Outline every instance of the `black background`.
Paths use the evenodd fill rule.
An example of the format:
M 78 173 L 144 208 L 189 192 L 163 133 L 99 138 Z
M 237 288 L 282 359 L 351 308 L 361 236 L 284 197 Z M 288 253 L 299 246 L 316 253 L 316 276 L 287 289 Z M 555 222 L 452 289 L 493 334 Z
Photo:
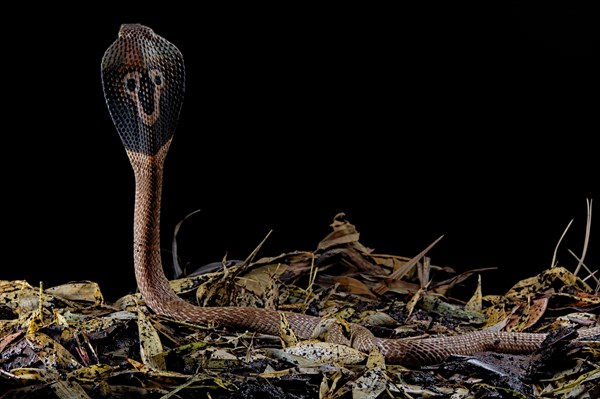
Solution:
M 484 293 L 500 293 L 519 279 L 548 268 L 559 236 L 572 218 L 574 223 L 558 253 L 560 263 L 572 269 L 576 262 L 566 250 L 582 251 L 587 199 L 598 198 L 598 76 L 597 43 L 591 12 L 572 4 L 533 6 L 414 5 L 389 8 L 338 6 L 199 6 L 195 9 L 175 5 L 124 7 L 105 3 L 88 9 L 47 7 L 3 13 L 3 38 L 3 255 L 2 280 L 22 279 L 50 286 L 74 280 L 96 280 L 109 301 L 135 290 L 131 252 L 134 176 L 104 103 L 100 79 L 100 62 L 105 49 L 114 41 L 121 23 L 143 23 L 179 47 L 187 63 L 186 95 L 180 122 L 166 164 L 163 203 L 163 246 L 168 250 L 175 224 L 191 211 L 202 209 L 180 229 L 181 260 L 197 265 L 228 258 L 244 258 L 272 228 L 273 234 L 260 254 L 267 256 L 295 250 L 312 250 L 327 233 L 334 214 L 344 212 L 361 233 L 361 242 L 379 252 L 413 257 L 443 233 L 445 237 L 430 253 L 433 263 L 464 270 L 479 267 L 498 267 L 483 276 Z M 598 268 L 597 240 L 593 225 L 587 265 Z

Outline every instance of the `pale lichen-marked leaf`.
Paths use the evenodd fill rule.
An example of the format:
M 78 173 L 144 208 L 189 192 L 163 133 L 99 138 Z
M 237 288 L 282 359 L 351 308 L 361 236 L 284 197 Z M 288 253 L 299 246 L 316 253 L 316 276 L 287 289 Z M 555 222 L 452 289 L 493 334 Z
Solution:
M 31 332 L 26 334 L 25 338 L 32 350 L 37 355 L 39 359 L 48 369 L 67 370 L 72 370 L 81 368 L 81 366 L 71 353 L 58 342 L 42 332 L 37 331 L 35 332 Z
M 481 313 L 483 307 L 482 298 L 481 275 L 478 275 L 478 281 L 476 289 L 473 295 L 465 305 L 465 310 L 475 312 Z
M 285 348 L 283 352 L 304 358 L 316 364 L 325 363 L 352 364 L 356 364 L 361 362 L 365 359 L 366 355 L 359 351 L 346 345 L 342 345 L 333 343 L 308 340 L 310 341 L 303 341 L 292 347 Z
M 285 316 L 285 314 L 280 312 L 279 315 L 280 320 L 279 327 L 279 335 L 282 343 L 282 347 L 284 348 L 298 344 L 298 339 L 293 331 L 291 326 Z
M 61 298 L 73 301 L 83 301 L 98 304 L 104 303 L 104 300 L 101 291 L 97 283 L 88 281 L 81 282 L 73 282 L 53 287 L 47 288 L 45 292 Z
M 540 320 L 544 314 L 548 305 L 549 299 L 548 297 L 542 297 L 540 298 L 532 299 L 526 302 L 521 302 L 518 306 L 519 309 L 512 313 L 510 320 L 505 329 L 507 331 L 523 331 L 532 326 Z
M 152 323 L 148 319 L 140 306 L 138 310 L 138 328 L 140 344 L 140 356 L 144 364 L 151 369 L 156 370 L 166 370 L 165 359 L 163 355 L 163 347 L 158 334 Z

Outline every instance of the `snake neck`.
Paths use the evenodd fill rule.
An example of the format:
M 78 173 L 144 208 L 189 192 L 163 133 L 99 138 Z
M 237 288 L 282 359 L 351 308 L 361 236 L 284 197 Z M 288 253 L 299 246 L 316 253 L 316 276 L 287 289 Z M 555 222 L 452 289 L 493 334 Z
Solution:
M 160 250 L 160 211 L 164 161 L 169 147 L 170 140 L 154 155 L 143 154 L 136 152 L 128 151 L 128 155 L 134 171 L 136 187 L 135 196 L 133 247 L 135 275 L 140 292 L 147 305 L 154 309 L 162 307 L 157 298 L 164 298 L 163 301 L 180 301 L 171 288 L 163 269 Z

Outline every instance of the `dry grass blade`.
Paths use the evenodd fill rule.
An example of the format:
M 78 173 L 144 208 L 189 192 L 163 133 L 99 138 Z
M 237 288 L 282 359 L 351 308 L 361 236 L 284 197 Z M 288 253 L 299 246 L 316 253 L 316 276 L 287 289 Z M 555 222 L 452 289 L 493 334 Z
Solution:
M 578 274 L 580 269 L 584 262 L 588 247 L 591 231 L 592 209 L 592 200 L 586 199 L 587 209 L 586 227 L 582 253 L 574 273 L 576 275 Z
M 580 266 L 589 274 L 585 277 L 581 277 L 584 282 L 591 279 L 595 282 L 595 288 L 594 290 L 597 294 L 600 290 L 600 279 L 598 276 L 599 269 L 593 271 L 584 263 L 583 263 L 581 259 L 577 257 L 573 251 L 569 250 L 567 251 L 577 260 L 578 264 L 578 266 Z
M 386 281 L 381 283 L 372 289 L 378 294 L 384 294 L 388 289 L 386 282 L 391 282 L 404 276 L 411 268 L 415 267 L 420 260 L 443 238 L 443 235 L 437 239 L 429 245 L 422 251 L 401 267 L 393 272 L 386 278 Z
M 556 260 L 558 249 L 560 245 L 568 230 L 573 222 L 573 218 L 571 220 L 566 227 L 558 241 L 555 247 L 551 263 L 551 267 L 553 267 L 557 265 Z

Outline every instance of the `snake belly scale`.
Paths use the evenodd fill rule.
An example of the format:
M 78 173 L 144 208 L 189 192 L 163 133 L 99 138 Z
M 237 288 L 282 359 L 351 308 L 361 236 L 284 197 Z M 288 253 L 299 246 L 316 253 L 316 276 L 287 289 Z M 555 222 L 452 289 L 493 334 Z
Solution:
M 256 308 L 232 307 L 203 307 L 194 305 L 177 296 L 171 288 L 162 268 L 160 252 L 160 214 L 163 165 L 180 115 L 185 89 L 185 69 L 182 55 L 177 47 L 155 33 L 148 27 L 138 24 L 123 24 L 120 29 L 117 40 L 106 50 L 102 60 L 101 71 L 104 94 L 110 114 L 128 155 L 135 177 L 134 242 L 134 266 L 137 283 L 144 301 L 156 313 L 169 317 L 198 324 L 214 324 L 236 330 L 246 330 L 275 335 L 279 334 L 280 314 L 284 314 L 296 335 L 304 340 L 310 338 L 322 319 L 314 316 Z M 350 333 L 345 334 L 335 322 L 326 337 L 329 342 L 349 345 L 366 353 L 374 346 L 379 347 L 388 362 L 410 366 L 417 366 L 441 362 L 452 354 L 469 354 L 486 350 L 509 353 L 525 353 L 535 351 L 545 338 L 547 334 L 496 332 L 481 331 L 459 335 L 410 340 L 377 338 L 366 328 L 357 324 L 350 324 Z M 600 333 L 600 327 L 580 331 L 580 336 L 589 336 Z

